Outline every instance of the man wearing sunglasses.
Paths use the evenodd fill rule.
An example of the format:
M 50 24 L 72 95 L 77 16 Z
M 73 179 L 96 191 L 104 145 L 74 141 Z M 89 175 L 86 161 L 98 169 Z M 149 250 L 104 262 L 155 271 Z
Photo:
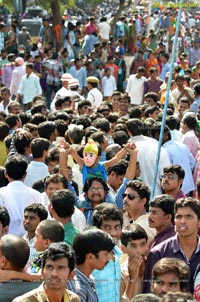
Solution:
M 170 165 L 164 168 L 163 170 L 163 174 L 161 177 L 161 186 L 163 193 L 170 195 L 175 198 L 176 201 L 178 199 L 186 196 L 184 194 L 181 190 L 182 183 L 185 176 L 185 172 L 181 166 L 179 165 L 177 165 L 173 164 L 175 165 Z
M 152 241 L 154 237 L 156 232 L 155 229 L 149 227 L 148 222 L 148 215 L 147 213 L 149 205 L 150 193 L 150 189 L 141 181 L 136 180 L 132 180 L 127 183 L 125 193 L 121 196 L 123 196 L 123 210 L 124 208 L 125 212 L 123 215 L 123 228 L 127 226 L 132 223 L 134 223 L 138 224 L 143 228 L 144 228 L 148 236 L 148 241 L 150 242 Z

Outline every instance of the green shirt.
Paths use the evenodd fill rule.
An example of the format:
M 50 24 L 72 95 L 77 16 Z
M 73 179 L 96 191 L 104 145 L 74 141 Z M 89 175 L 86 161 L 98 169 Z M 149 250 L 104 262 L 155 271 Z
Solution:
M 73 243 L 74 239 L 79 232 L 79 230 L 75 228 L 72 222 L 68 222 L 70 223 L 64 224 L 65 233 L 64 242 L 65 242 L 71 246 L 73 245 Z

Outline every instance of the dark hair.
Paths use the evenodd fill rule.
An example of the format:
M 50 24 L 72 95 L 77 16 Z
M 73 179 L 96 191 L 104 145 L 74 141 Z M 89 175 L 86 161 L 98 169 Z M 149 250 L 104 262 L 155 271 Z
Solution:
M 21 122 L 20 121 L 19 117 L 15 114 L 10 113 L 12 114 L 7 115 L 5 119 L 5 121 L 9 126 L 11 129 L 16 126 L 17 122 Z
M 3 228 L 7 226 L 9 226 L 10 222 L 10 218 L 8 210 L 4 207 L 1 207 L 0 205 L 0 223 L 1 223 Z
M 77 110 L 82 109 L 83 106 L 90 106 L 91 108 L 91 102 L 88 100 L 82 100 L 79 102 L 78 103 L 77 109 L 79 109 Z
M 174 206 L 176 201 L 171 195 L 163 194 L 164 195 L 157 196 L 151 200 L 150 201 L 150 207 L 160 208 L 165 214 L 170 214 L 171 216 L 171 222 L 174 223 Z
M 163 173 L 173 173 L 177 174 L 178 178 L 180 179 L 184 179 L 185 175 L 185 172 L 183 168 L 179 165 L 172 164 L 174 165 L 170 165 L 165 167 L 164 166 Z
M 187 117 L 183 118 L 183 124 L 186 124 L 189 129 L 196 130 L 197 122 L 197 121 L 196 117 L 192 116 L 185 116 Z
M 97 131 L 91 134 L 90 137 L 92 139 L 96 142 L 94 143 L 98 143 L 100 145 L 104 142 L 104 138 L 105 134 L 103 131 L 98 131 L 97 129 Z
M 107 173 L 109 176 L 112 172 L 116 172 L 114 173 L 118 176 L 119 175 L 125 175 L 128 165 L 128 162 L 126 160 L 122 159 L 119 162 L 107 169 Z
M 16 149 L 18 153 L 22 154 L 23 155 L 24 155 L 27 147 L 30 147 L 31 142 L 31 138 L 27 137 L 28 136 L 24 133 L 20 132 L 19 133 L 15 132 L 13 138 L 13 142 Z
M 71 217 L 74 212 L 75 200 L 74 194 L 69 190 L 67 189 L 64 189 L 54 192 L 51 198 L 51 202 L 52 206 L 56 213 L 59 217 L 64 218 Z
M 34 159 L 41 158 L 43 155 L 44 151 L 48 151 L 48 150 L 50 147 L 50 143 L 47 139 L 41 138 L 35 138 L 31 143 L 31 152 Z
M 21 180 L 25 175 L 28 165 L 27 161 L 25 160 L 23 156 L 19 154 L 15 154 L 8 157 L 6 162 L 5 165 L 6 172 L 11 179 L 16 180 Z
M 53 242 L 60 242 L 64 240 L 64 238 L 65 232 L 64 227 L 60 222 L 53 220 L 42 220 L 37 227 L 37 229 L 38 227 L 43 238 L 44 239 L 48 239 Z
M 176 118 L 173 116 L 167 116 L 166 119 L 166 124 L 169 128 L 171 130 L 175 130 L 173 129 L 179 130 L 180 126 L 180 121 Z
M 61 97 L 57 98 L 56 102 L 55 103 L 55 108 L 58 109 L 66 102 L 70 102 L 70 105 L 72 101 L 70 96 L 63 96 L 65 97 Z
M 103 187 L 107 194 L 109 190 L 107 183 L 102 179 L 97 177 L 91 177 L 93 178 L 88 178 L 85 183 L 82 190 L 85 193 L 87 193 L 90 188 L 92 185 L 94 181 L 96 181 L 102 184 Z
M 25 239 L 13 234 L 7 234 L 2 237 L 1 240 L 0 248 L 2 255 L 4 255 L 11 265 L 13 270 L 22 271 L 24 268 L 29 258 L 30 249 L 28 244 Z
M 177 200 L 175 204 L 174 209 L 175 217 L 177 212 L 177 211 L 179 208 L 183 208 L 187 207 L 191 208 L 191 209 L 196 215 L 199 221 L 200 219 L 200 201 L 191 197 L 187 197 L 185 198 L 181 198 Z
M 0 122 L 0 141 L 3 141 L 5 138 L 9 133 L 10 128 L 7 123 L 3 122 Z
M 66 138 L 71 139 L 74 144 L 81 144 L 84 134 L 84 133 L 83 129 L 80 129 L 79 126 L 74 126 L 74 128 L 72 129 L 68 129 L 65 133 L 65 137 L 68 137 Z
M 45 188 L 46 189 L 50 183 L 56 183 L 56 184 L 60 182 L 63 184 L 63 188 L 66 189 L 68 188 L 68 183 L 67 179 L 63 176 L 59 174 L 53 174 L 49 176 L 45 179 L 45 180 L 44 184 Z
M 128 134 L 126 132 L 122 131 L 115 131 L 112 136 L 112 137 L 114 141 L 114 143 L 119 144 L 121 146 L 125 145 L 128 142 L 129 138 Z
M 87 128 L 88 127 L 92 126 L 92 122 L 89 116 L 81 115 L 82 116 L 75 117 L 72 121 L 71 123 L 74 124 L 79 125 L 83 125 L 83 129 Z
M 68 259 L 68 265 L 70 272 L 74 270 L 75 266 L 76 260 L 75 254 L 73 250 L 67 243 L 62 242 L 58 242 L 56 243 L 51 243 L 47 249 L 45 251 L 43 256 L 42 267 L 43 269 L 45 266 L 47 258 L 48 259 L 55 261 L 59 259 L 66 258 Z
M 128 182 L 126 186 L 126 189 L 129 188 L 137 192 L 141 199 L 142 198 L 146 198 L 146 202 L 144 206 L 146 209 L 147 211 L 149 207 L 150 191 L 149 187 L 143 182 L 138 180 L 137 180 L 132 180 Z
M 55 122 L 49 121 L 48 121 L 41 123 L 38 127 L 38 132 L 40 136 L 40 137 L 48 139 L 50 139 L 51 134 L 56 130 L 56 126 Z
M 41 204 L 35 203 L 33 203 L 24 208 L 24 213 L 27 212 L 32 212 L 38 215 L 38 216 L 40 220 L 41 221 L 46 220 L 48 216 L 48 212 L 45 207 Z
M 115 244 L 111 236 L 107 233 L 102 231 L 102 230 L 95 228 L 91 228 L 85 230 L 78 234 L 77 235 L 74 240 L 73 247 L 75 251 L 77 264 L 81 264 L 85 262 L 86 256 L 87 254 L 91 253 L 95 255 L 97 259 L 98 257 L 98 253 L 103 250 L 111 252 L 114 247 Z
M 190 274 L 190 270 L 187 264 L 183 260 L 176 258 L 171 258 L 165 257 L 156 262 L 152 270 L 152 282 L 154 283 L 159 277 L 160 276 L 167 273 L 171 273 L 175 274 L 178 278 L 180 282 L 180 289 L 183 291 L 188 291 L 189 281 Z
M 33 124 L 40 125 L 42 123 L 46 122 L 47 119 L 45 115 L 41 113 L 37 113 L 33 115 L 31 119 L 31 123 Z
M 100 118 L 96 120 L 95 120 L 93 124 L 95 125 L 93 126 L 100 130 L 106 133 L 108 133 L 110 130 L 110 125 L 109 121 L 105 118 Z
M 149 92 L 144 95 L 144 101 L 146 98 L 150 98 L 156 103 L 157 103 L 159 99 L 157 94 L 153 92 Z
M 126 125 L 128 129 L 131 133 L 132 137 L 133 136 L 141 135 L 142 133 L 143 123 L 140 119 L 134 118 L 130 119 L 126 122 Z
M 41 109 L 46 109 L 46 105 L 45 102 L 41 101 L 42 102 L 35 104 L 36 105 L 32 106 L 31 111 L 31 115 L 35 115 L 37 113 L 43 113 L 41 111 L 43 110 Z
M 125 229 L 122 229 L 121 238 L 121 243 L 125 246 L 127 246 L 129 242 L 129 241 L 134 240 L 145 239 L 146 241 L 148 240 L 148 236 L 146 232 L 140 225 L 136 224 L 130 224 L 132 225 L 128 225 Z
M 122 214 L 120 210 L 116 205 L 109 203 L 103 203 L 95 207 L 93 214 L 93 226 L 95 226 L 98 228 L 100 228 L 103 220 L 108 221 L 108 220 L 119 221 L 122 228 L 123 221 L 123 217 Z

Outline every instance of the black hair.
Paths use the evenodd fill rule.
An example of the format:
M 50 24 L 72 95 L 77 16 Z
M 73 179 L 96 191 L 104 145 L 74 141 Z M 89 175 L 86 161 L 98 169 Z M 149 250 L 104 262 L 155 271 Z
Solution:
M 10 113 L 12 114 L 7 115 L 5 119 L 5 121 L 9 126 L 11 129 L 15 127 L 18 121 L 19 123 L 20 121 L 19 117 L 15 114 Z
M 63 188 L 66 189 L 68 188 L 68 183 L 67 179 L 63 176 L 59 174 L 53 174 L 45 178 L 44 185 L 45 189 L 47 189 L 47 188 L 50 183 L 56 183 L 56 184 L 61 182 L 63 184 Z
M 21 180 L 25 175 L 28 165 L 27 161 L 25 159 L 22 155 L 18 154 L 16 154 L 8 157 L 6 162 L 5 165 L 6 172 L 11 179 L 16 180 Z
M 41 204 L 37 203 L 33 203 L 24 208 L 24 213 L 27 212 L 32 212 L 38 215 L 38 216 L 40 220 L 41 221 L 46 220 L 48 216 L 48 212 L 45 207 Z
M 0 246 L 1 254 L 9 261 L 12 266 L 12 270 L 22 271 L 24 268 L 29 258 L 30 249 L 28 244 L 25 239 L 13 234 L 7 234 L 2 237 Z
M 94 128 L 95 126 L 98 130 L 99 129 L 104 132 L 107 133 L 110 131 L 110 125 L 109 121 L 105 118 L 100 118 L 96 120 L 95 120 L 93 124 L 94 124 Z
M 93 178 L 88 178 L 85 183 L 82 190 L 85 193 L 87 193 L 90 188 L 92 185 L 94 181 L 96 181 L 102 184 L 103 187 L 106 193 L 108 193 L 109 189 L 108 185 L 107 184 L 103 179 L 96 177 L 91 177 Z
M 196 130 L 197 122 L 197 121 L 196 117 L 192 116 L 185 116 L 187 117 L 183 118 L 183 124 L 186 124 L 188 128 L 192 130 Z
M 40 125 L 42 123 L 46 122 L 47 119 L 45 115 L 41 113 L 37 113 L 33 115 L 31 119 L 31 123 L 33 124 Z
M 7 123 L 3 122 L 0 122 L 0 141 L 3 141 L 5 138 L 9 133 L 10 128 Z
M 145 239 L 146 241 L 148 240 L 148 236 L 146 232 L 140 225 L 136 224 L 130 224 L 132 225 L 128 225 L 125 229 L 122 230 L 121 237 L 121 243 L 126 247 L 128 245 L 129 241 L 134 240 Z
M 52 206 L 56 213 L 59 217 L 64 218 L 70 217 L 72 216 L 74 212 L 75 200 L 74 194 L 69 190 L 67 189 L 63 189 L 55 192 L 53 194 L 51 198 L 51 202 Z
M 98 257 L 98 253 L 103 250 L 111 252 L 114 247 L 115 244 L 111 236 L 107 233 L 95 228 L 91 228 L 85 230 L 79 234 L 75 237 L 73 245 L 73 249 L 75 250 L 77 264 L 81 264 L 85 262 L 86 256 L 87 254 L 91 253 L 95 255 L 97 259 Z
M 177 164 L 173 164 L 165 167 L 164 166 L 163 173 L 173 173 L 177 174 L 178 178 L 183 180 L 185 176 L 185 172 L 183 168 L 179 165 Z
M 131 133 L 132 137 L 133 136 L 141 135 L 142 133 L 143 123 L 140 119 L 134 118 L 130 119 L 126 122 L 126 125 L 128 129 Z
M 126 132 L 122 131 L 115 131 L 112 135 L 112 137 L 114 141 L 114 143 L 119 144 L 121 146 L 125 145 L 128 142 L 129 138 L 128 134 Z
M 67 243 L 61 242 L 57 242 L 55 243 L 51 243 L 47 249 L 45 251 L 43 256 L 42 267 L 44 269 L 47 259 L 54 261 L 59 260 L 57 259 L 67 258 L 68 262 L 69 272 L 73 271 L 75 267 L 76 259 L 75 254 L 73 250 Z
M 174 207 L 175 217 L 176 217 L 177 210 L 180 208 L 183 208 L 188 207 L 192 209 L 192 210 L 196 215 L 199 221 L 200 219 L 200 201 L 191 197 L 187 197 L 185 198 L 181 198 L 177 200 Z
M 164 195 L 157 196 L 150 201 L 150 207 L 160 208 L 165 214 L 170 214 L 171 216 L 171 222 L 174 223 L 174 209 L 175 201 L 176 201 L 171 195 L 163 194 Z
M 38 127 L 38 132 L 40 136 L 40 137 L 48 139 L 50 139 L 51 134 L 56 130 L 56 126 L 55 122 L 49 121 L 48 121 L 41 123 Z
M 10 218 L 8 210 L 4 207 L 0 206 L 0 223 L 1 223 L 3 228 L 7 226 L 9 226 L 10 222 Z
M 43 113 L 41 111 L 43 110 L 41 109 L 46 109 L 47 108 L 45 102 L 41 101 L 42 102 L 35 104 L 36 105 L 32 106 L 31 111 L 31 115 L 33 115 L 37 113 Z
M 109 176 L 112 172 L 116 172 L 114 173 L 118 176 L 119 175 L 125 175 L 128 165 L 128 162 L 126 160 L 122 159 L 119 162 L 107 169 L 107 173 Z
M 131 180 L 127 183 L 126 188 L 126 189 L 129 188 L 137 192 L 141 199 L 142 198 L 146 198 L 146 202 L 144 206 L 148 212 L 149 204 L 150 194 L 150 190 L 148 186 L 143 182 L 138 180 Z
M 35 138 L 31 143 L 31 152 L 34 159 L 41 158 L 43 155 L 44 151 L 48 151 L 48 150 L 50 147 L 50 143 L 47 139 L 41 138 Z
M 95 207 L 93 214 L 93 226 L 95 226 L 98 228 L 100 228 L 102 224 L 103 220 L 108 221 L 108 220 L 119 221 L 122 228 L 123 221 L 123 217 L 122 214 L 120 210 L 116 205 L 109 203 L 103 203 Z

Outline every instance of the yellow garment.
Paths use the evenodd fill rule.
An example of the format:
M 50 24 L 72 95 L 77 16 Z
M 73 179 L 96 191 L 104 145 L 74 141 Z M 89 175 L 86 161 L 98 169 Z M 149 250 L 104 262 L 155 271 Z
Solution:
M 98 155 L 98 148 L 96 144 L 93 139 L 89 139 L 87 144 L 85 146 L 83 152 L 94 153 L 97 157 Z
M 5 164 L 6 158 L 7 160 L 7 155 L 5 143 L 2 141 L 0 141 L 0 166 L 4 166 Z

